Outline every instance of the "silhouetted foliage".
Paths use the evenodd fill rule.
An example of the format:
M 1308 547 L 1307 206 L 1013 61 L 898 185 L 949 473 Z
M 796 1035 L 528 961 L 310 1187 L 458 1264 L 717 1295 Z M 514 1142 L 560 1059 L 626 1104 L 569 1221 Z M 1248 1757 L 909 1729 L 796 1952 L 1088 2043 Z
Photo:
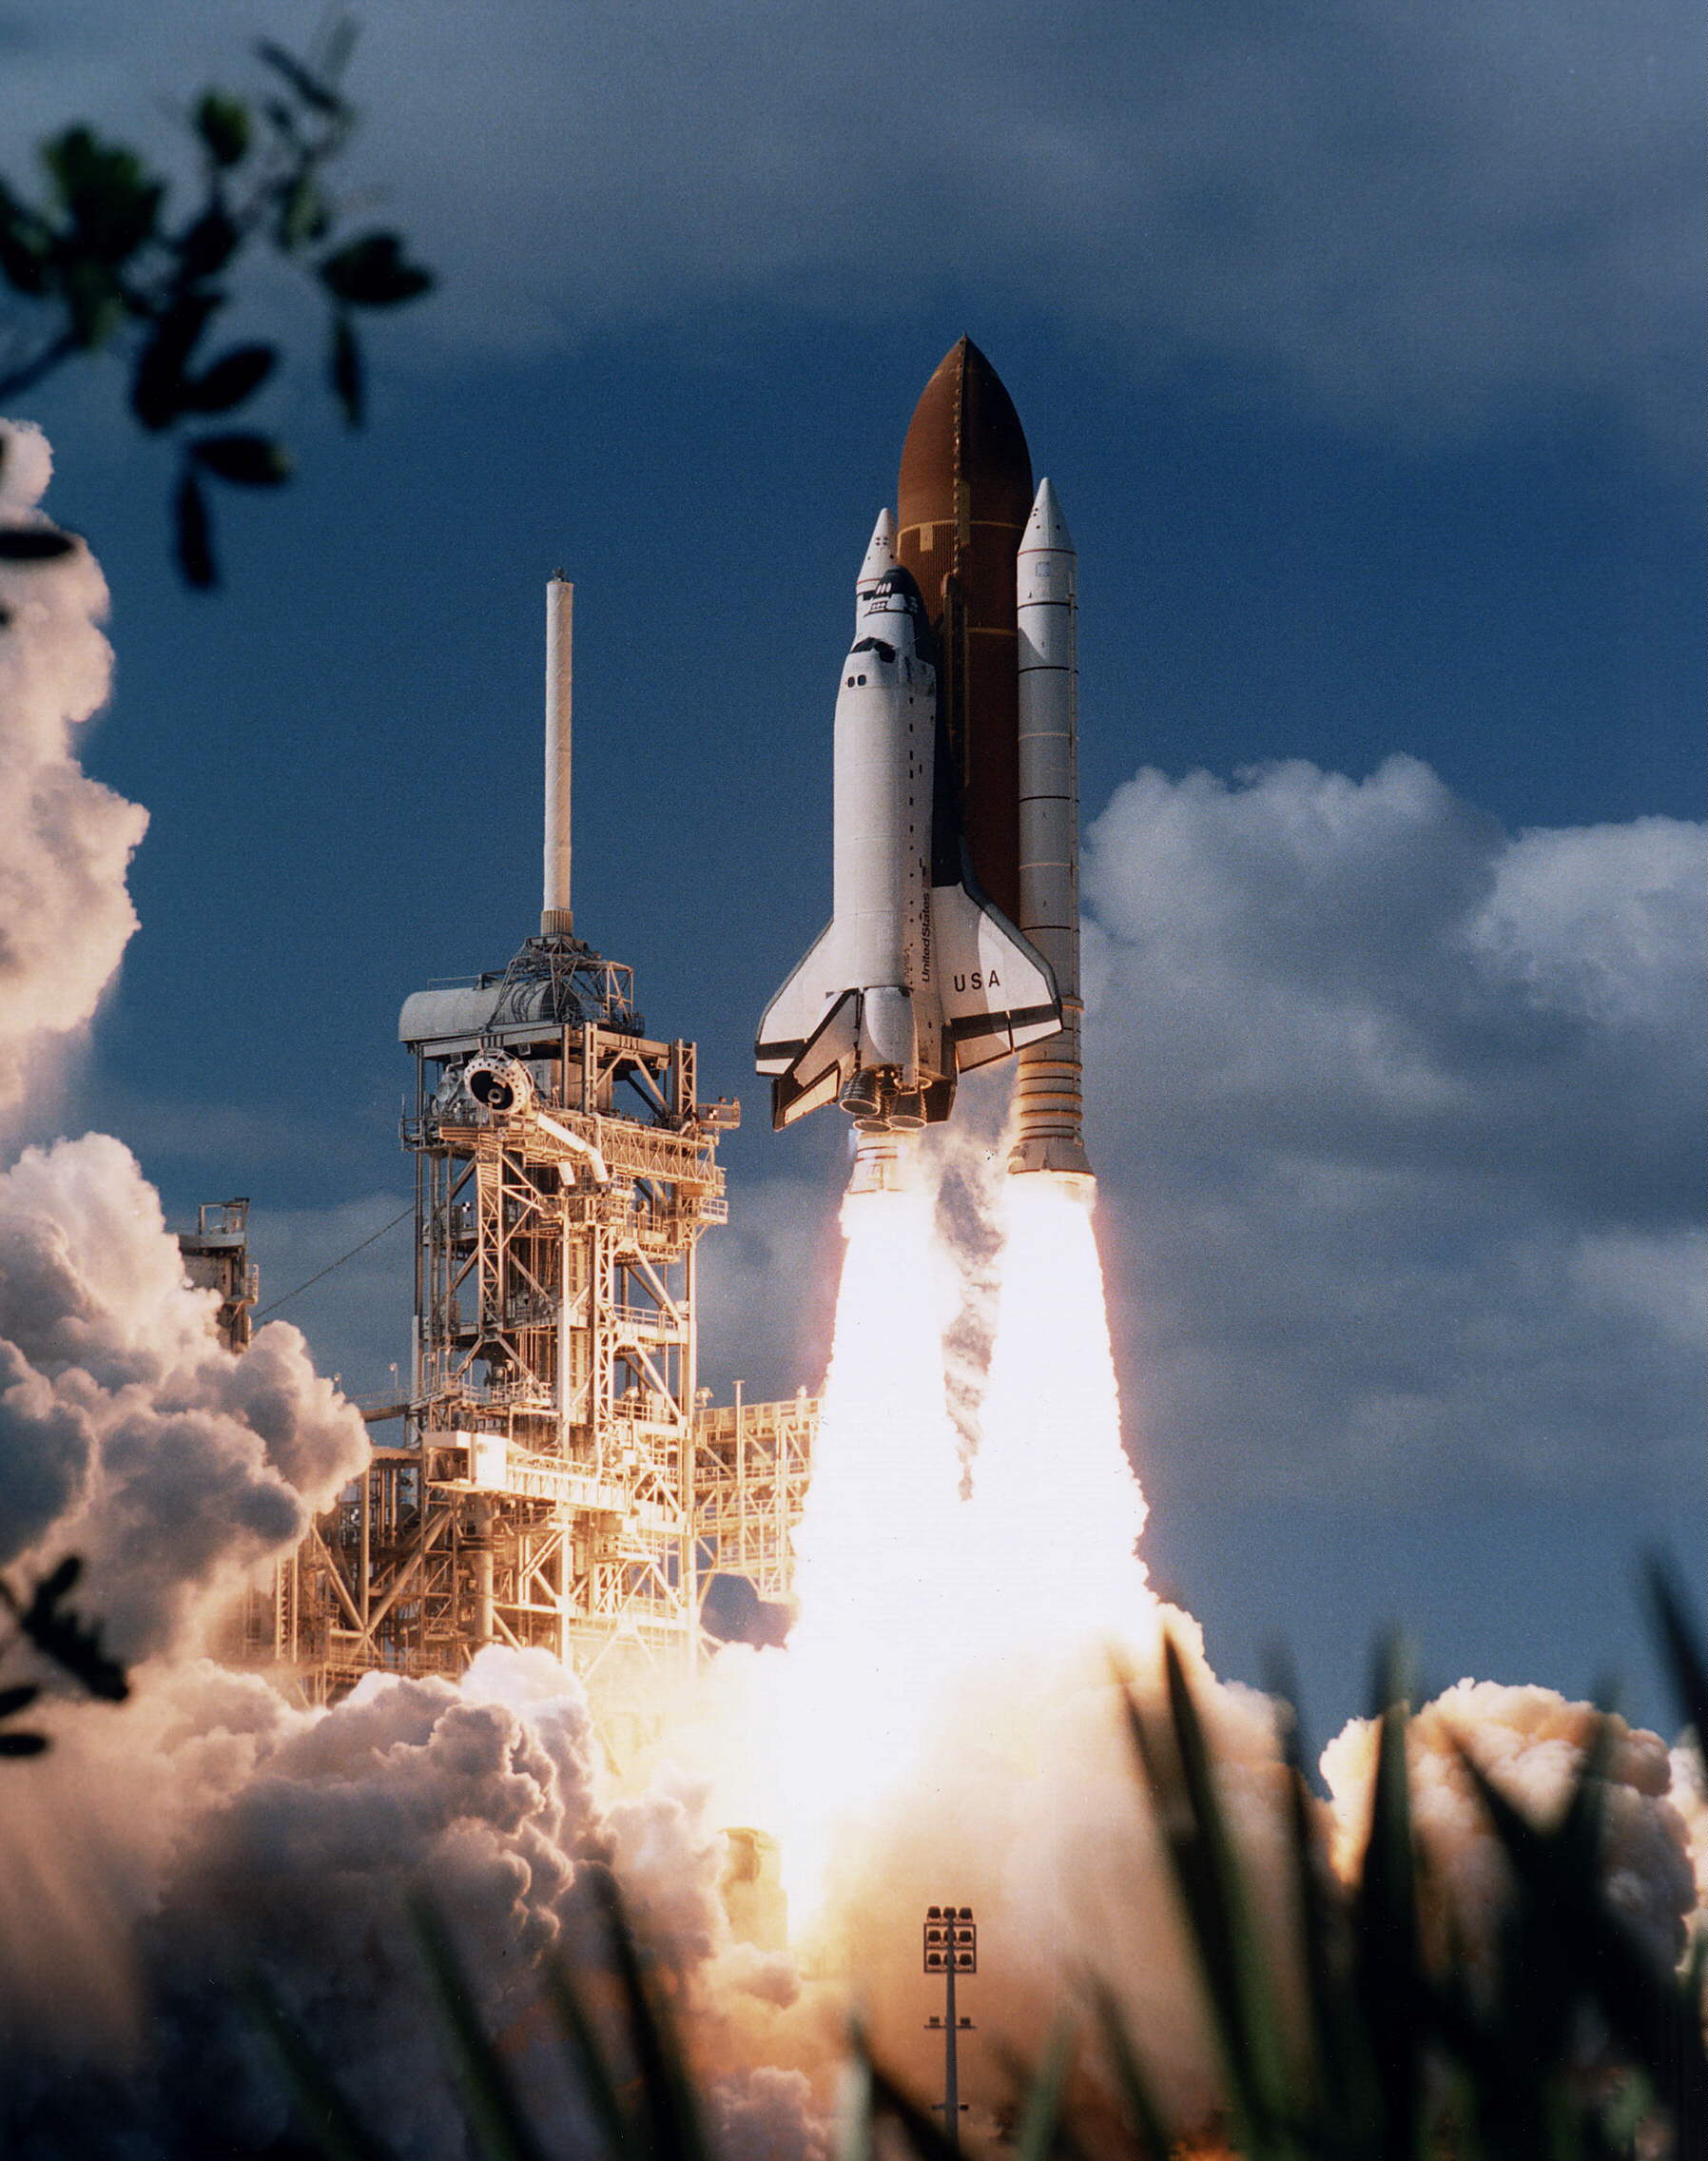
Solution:
M 281 355 L 275 343 L 255 341 L 212 349 L 246 257 L 268 250 L 301 271 L 326 312 L 325 384 L 346 426 L 364 421 L 364 365 L 356 320 L 364 311 L 395 308 L 426 294 L 434 281 L 393 230 L 351 231 L 327 175 L 352 136 L 357 114 L 339 88 L 356 34 L 348 18 L 337 19 L 305 57 L 264 41 L 256 48 L 267 87 L 252 99 L 207 88 L 183 117 L 200 165 L 200 193 L 185 214 L 173 215 L 169 185 L 135 148 L 104 140 L 86 124 L 67 127 L 37 149 L 46 185 L 36 198 L 0 180 L 0 277 L 10 290 L 10 354 L 0 358 L 0 398 L 16 398 L 79 358 L 110 351 L 127 369 L 129 411 L 143 431 L 179 445 L 179 469 L 171 495 L 176 560 L 186 584 L 204 591 L 218 582 L 207 479 L 250 489 L 279 486 L 292 474 L 291 452 L 274 434 L 204 426 L 243 409 L 274 378 Z M 4 561 L 47 559 L 17 552 L 17 542 L 52 536 L 12 535 Z
M 82 1575 L 82 1559 L 68 1554 L 34 1585 L 28 1597 L 21 1596 L 7 1577 L 0 1575 L 0 1602 L 14 1617 L 17 1640 L 27 1643 L 97 1699 L 117 1703 L 127 1699 L 130 1687 L 125 1667 L 104 1649 L 101 1624 L 82 1621 L 66 1603 Z M 50 1745 L 47 1737 L 37 1731 L 0 1730 L 0 1758 L 41 1755 Z M 36 1703 L 42 1692 L 36 1684 L 19 1684 L 0 1689 L 0 1726 Z

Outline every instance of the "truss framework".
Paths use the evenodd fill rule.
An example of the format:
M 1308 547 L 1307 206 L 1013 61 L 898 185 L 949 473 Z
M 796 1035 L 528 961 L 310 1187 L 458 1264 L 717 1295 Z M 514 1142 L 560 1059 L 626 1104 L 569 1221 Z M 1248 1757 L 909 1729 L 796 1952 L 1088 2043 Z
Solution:
M 486 1644 L 543 1648 L 583 1674 L 612 1746 L 620 1747 L 652 1675 L 698 1657 L 700 1579 L 713 1568 L 750 1573 L 763 1598 L 787 1596 L 789 1531 L 803 1497 L 815 1406 L 807 1399 L 708 1413 L 698 1403 L 695 1300 L 699 1236 L 728 1217 L 716 1139 L 739 1114 L 733 1104 L 698 1104 L 693 1043 L 648 1039 L 634 1011 L 629 973 L 563 936 L 531 941 L 507 972 L 464 993 L 425 993 L 429 1013 L 453 1024 L 411 1039 L 418 1084 L 401 1137 L 417 1161 L 415 1344 L 410 1399 L 378 1414 L 402 1419 L 399 1446 L 383 1446 L 246 1615 L 249 1654 L 293 1665 L 312 1700 L 333 1700 L 368 1671 L 457 1674 Z M 476 1099 L 481 1062 L 512 1077 L 507 1107 Z

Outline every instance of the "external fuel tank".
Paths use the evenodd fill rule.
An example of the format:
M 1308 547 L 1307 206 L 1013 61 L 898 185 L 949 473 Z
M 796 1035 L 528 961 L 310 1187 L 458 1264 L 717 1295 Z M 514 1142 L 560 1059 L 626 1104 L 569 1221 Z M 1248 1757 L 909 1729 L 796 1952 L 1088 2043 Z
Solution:
M 985 356 L 963 336 L 940 363 L 919 400 L 903 444 L 900 468 L 896 555 L 920 589 L 935 636 L 951 769 L 961 792 L 961 821 L 975 880 L 1012 923 L 1020 921 L 1019 717 L 1016 559 L 1034 502 L 1031 460 L 1023 430 L 1011 398 Z

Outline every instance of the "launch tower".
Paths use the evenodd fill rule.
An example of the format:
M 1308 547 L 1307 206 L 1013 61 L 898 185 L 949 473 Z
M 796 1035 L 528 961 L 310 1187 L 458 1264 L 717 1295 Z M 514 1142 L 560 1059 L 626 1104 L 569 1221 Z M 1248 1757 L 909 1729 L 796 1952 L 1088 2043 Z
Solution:
M 787 1593 L 789 1533 L 802 1507 L 816 1408 L 810 1398 L 711 1411 L 697 1386 L 696 1252 L 704 1230 L 728 1219 L 716 1141 L 740 1117 L 734 1101 L 699 1100 L 694 1043 L 650 1036 L 635 1004 L 632 972 L 575 937 L 570 900 L 570 585 L 556 577 L 548 593 L 545 886 L 540 925 L 504 969 L 412 994 L 398 1025 L 417 1076 L 401 1136 L 416 1163 L 415 1334 L 408 1401 L 367 1415 L 401 1429 L 313 1531 L 293 1564 L 270 1655 L 294 1661 L 311 1697 L 331 1699 L 369 1671 L 457 1673 L 486 1644 L 542 1648 L 581 1673 L 611 1745 L 632 1740 L 659 1669 L 690 1665 L 701 1650 L 700 1592 L 710 1571 L 748 1572 L 766 1599 Z

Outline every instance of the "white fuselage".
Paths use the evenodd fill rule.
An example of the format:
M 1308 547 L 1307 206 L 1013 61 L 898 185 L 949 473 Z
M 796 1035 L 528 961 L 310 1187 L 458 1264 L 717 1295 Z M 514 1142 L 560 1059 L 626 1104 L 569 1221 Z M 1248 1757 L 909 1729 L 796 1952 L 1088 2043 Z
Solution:
M 860 594 L 854 641 L 844 665 L 834 722 L 833 913 L 843 943 L 840 957 L 844 982 L 863 993 L 863 1063 L 897 1068 L 904 1086 L 915 1086 L 922 1052 L 935 1067 L 936 1044 L 919 1039 L 936 1034 L 929 903 L 936 705 L 934 671 L 917 651 L 917 600 L 882 585 Z

